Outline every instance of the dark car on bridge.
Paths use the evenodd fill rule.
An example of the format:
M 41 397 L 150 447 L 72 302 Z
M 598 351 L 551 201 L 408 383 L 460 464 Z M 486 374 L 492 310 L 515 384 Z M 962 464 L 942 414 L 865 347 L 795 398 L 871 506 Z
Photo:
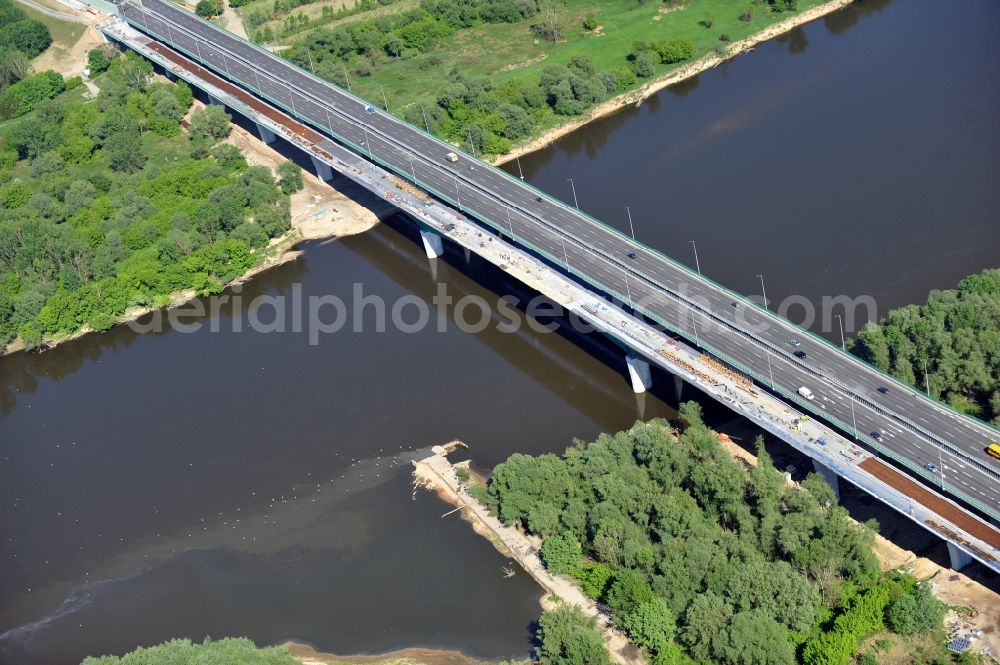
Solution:
M 888 393 L 889 391 L 888 387 L 884 386 L 878 386 L 877 391 L 883 395 Z
M 807 357 L 807 356 L 806 352 L 799 350 L 794 352 L 793 351 L 793 355 L 799 359 L 803 359 Z
M 882 439 L 882 434 L 880 431 L 876 430 L 870 433 L 870 435 L 873 439 L 878 440 Z

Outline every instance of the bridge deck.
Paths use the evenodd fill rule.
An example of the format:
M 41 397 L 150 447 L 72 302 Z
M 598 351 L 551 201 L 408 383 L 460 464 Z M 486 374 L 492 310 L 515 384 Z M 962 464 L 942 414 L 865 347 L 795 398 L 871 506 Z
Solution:
M 105 31 L 162 64 L 249 117 L 269 126 L 302 148 L 398 206 L 443 235 L 506 270 L 511 275 L 560 302 L 570 303 L 568 309 L 628 348 L 635 349 L 671 373 L 681 377 L 830 468 L 843 477 L 942 537 L 957 543 L 995 570 L 1000 570 L 1000 549 L 993 544 L 1000 540 L 1000 532 L 935 493 L 909 495 L 861 466 L 869 456 L 837 433 L 814 420 L 808 421 L 766 391 L 747 390 L 747 379 L 668 336 L 616 306 L 599 299 L 589 290 L 496 236 L 491 235 L 454 209 L 414 193 L 414 188 L 272 106 L 163 45 L 130 30 L 119 32 L 108 26 Z

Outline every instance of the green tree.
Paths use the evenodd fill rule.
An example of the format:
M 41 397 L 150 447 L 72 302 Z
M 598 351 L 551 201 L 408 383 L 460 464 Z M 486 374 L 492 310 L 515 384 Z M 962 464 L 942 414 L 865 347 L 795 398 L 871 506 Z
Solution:
M 946 606 L 935 597 L 927 584 L 917 584 L 912 593 L 904 594 L 888 605 L 886 616 L 893 631 L 906 635 L 912 635 L 931 631 L 940 627 L 946 612 Z
M 691 41 L 685 38 L 672 38 L 659 43 L 656 48 L 657 52 L 662 63 L 668 64 L 680 62 L 689 59 L 694 53 L 694 47 Z
M 195 7 L 195 11 L 197 15 L 203 18 L 208 19 L 212 18 L 218 15 L 220 11 L 220 7 L 215 0 L 199 0 Z
M 585 616 L 578 606 L 562 605 L 553 610 L 545 612 L 539 620 L 537 657 L 540 665 L 610 665 L 611 661 L 600 634 L 594 626 L 593 620 Z
M 231 128 L 231 118 L 222 105 L 210 105 L 191 114 L 189 132 L 192 137 L 219 140 L 228 136 Z
M 788 640 L 787 631 L 764 611 L 759 609 L 734 614 L 724 640 L 717 651 L 717 657 L 721 657 L 724 661 L 733 665 L 792 665 L 795 661 L 794 652 Z
M 302 170 L 299 166 L 292 161 L 288 160 L 280 164 L 277 168 L 277 173 L 281 181 L 279 181 L 281 190 L 284 194 L 291 194 L 302 189 L 304 185 L 303 181 Z
M 556 574 L 565 574 L 572 573 L 580 563 L 582 550 L 580 544 L 571 533 L 566 532 L 560 535 L 550 536 L 544 540 L 541 551 L 543 561 L 547 569 Z
M 674 616 L 667 604 L 662 598 L 657 597 L 639 604 L 634 611 L 625 616 L 622 622 L 636 644 L 647 649 L 653 654 L 658 654 L 665 650 L 676 633 L 676 625 Z
M 7 50 L 19 51 L 29 58 L 35 58 L 47 49 L 52 44 L 52 38 L 48 27 L 42 22 L 31 19 L 26 19 L 3 25 L 0 29 L 0 49 Z
M 105 72 L 110 68 L 112 61 L 107 52 L 107 49 L 103 47 L 92 48 L 88 53 L 88 67 L 91 77 L 99 75 Z

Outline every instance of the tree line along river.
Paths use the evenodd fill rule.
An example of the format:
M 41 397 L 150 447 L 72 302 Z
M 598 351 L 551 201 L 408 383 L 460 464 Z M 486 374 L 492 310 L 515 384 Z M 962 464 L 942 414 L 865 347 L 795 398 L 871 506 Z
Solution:
M 529 625 L 539 617 L 538 591 L 523 574 L 503 580 L 504 559 L 426 493 L 411 494 L 408 453 L 456 437 L 471 443 L 474 465 L 485 470 L 515 452 L 559 451 L 573 440 L 626 427 L 637 417 L 671 416 L 678 397 L 667 377 L 654 377 L 660 388 L 638 404 L 622 374 L 621 360 L 602 342 L 522 329 L 517 333 L 448 331 L 337 333 L 310 347 L 306 334 L 231 332 L 232 309 L 218 314 L 220 332 L 137 334 L 126 327 L 73 341 L 46 353 L 0 358 L 0 662 L 74 662 L 89 654 L 124 651 L 177 636 L 246 635 L 264 643 L 297 638 L 337 652 L 380 651 L 412 645 L 451 647 L 482 657 L 522 656 L 529 648 Z M 898 0 L 859 3 L 591 126 L 520 162 L 532 184 L 571 201 L 568 179 L 573 177 L 583 209 L 624 229 L 629 205 L 639 239 L 693 265 L 693 239 L 705 274 L 744 293 L 756 293 L 763 272 L 772 302 L 797 293 L 813 304 L 833 295 L 871 295 L 882 313 L 995 263 L 1000 247 L 1000 194 L 995 187 L 1000 140 L 999 48 L 989 33 L 1000 13 L 988 0 L 958 5 Z M 242 288 L 245 303 L 256 294 L 287 295 L 298 282 L 304 295 L 336 295 L 350 302 L 354 282 L 390 303 L 406 295 L 429 303 L 442 283 L 454 297 L 478 295 L 490 301 L 517 287 L 483 264 L 450 253 L 432 273 L 414 239 L 391 223 L 357 238 L 308 245 L 303 259 L 266 272 Z M 711 424 L 747 441 L 755 432 L 722 409 L 708 408 Z M 903 529 L 897 533 L 906 547 L 931 547 L 924 535 Z M 885 513 L 856 497 L 858 516 Z M 776 446 L 778 463 L 806 464 Z

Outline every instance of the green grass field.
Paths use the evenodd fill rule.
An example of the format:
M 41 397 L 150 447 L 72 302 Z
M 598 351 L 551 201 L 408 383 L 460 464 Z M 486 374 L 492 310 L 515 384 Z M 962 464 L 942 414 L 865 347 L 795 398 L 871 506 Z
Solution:
M 512 78 L 536 78 L 543 69 L 552 64 L 566 64 L 574 55 L 586 54 L 592 57 L 599 70 L 627 64 L 626 58 L 634 41 L 656 42 L 675 37 L 687 37 L 696 46 L 695 59 L 724 44 L 718 37 L 724 34 L 735 42 L 795 14 L 773 12 L 767 7 L 740 0 L 692 0 L 688 6 L 668 12 L 665 4 L 650 2 L 642 4 L 634 0 L 567 0 L 563 14 L 565 40 L 557 43 L 541 41 L 531 31 L 531 19 L 512 24 L 487 24 L 457 32 L 452 39 L 429 52 L 407 59 L 380 62 L 374 75 L 369 77 L 352 76 L 353 91 L 381 104 L 383 87 L 392 111 L 399 115 L 409 104 L 432 104 L 438 90 L 446 84 L 455 71 L 470 76 L 487 76 L 497 84 Z M 600 27 L 593 33 L 582 28 L 583 18 L 591 11 L 596 12 Z M 799 11 L 821 4 L 823 0 L 799 0 Z M 754 7 L 751 22 L 740 21 L 740 13 L 748 6 Z M 668 72 L 682 65 L 657 65 L 656 77 Z M 565 121 L 565 117 L 552 115 L 544 125 L 549 126 Z M 713 26 L 707 27 L 707 15 L 711 17 Z M 363 14 L 346 20 L 357 21 Z
M 69 21 L 65 21 L 42 13 L 24 5 L 18 5 L 19 9 L 29 18 L 40 21 L 48 27 L 53 39 L 53 47 L 69 48 L 77 42 L 86 29 L 86 25 Z

